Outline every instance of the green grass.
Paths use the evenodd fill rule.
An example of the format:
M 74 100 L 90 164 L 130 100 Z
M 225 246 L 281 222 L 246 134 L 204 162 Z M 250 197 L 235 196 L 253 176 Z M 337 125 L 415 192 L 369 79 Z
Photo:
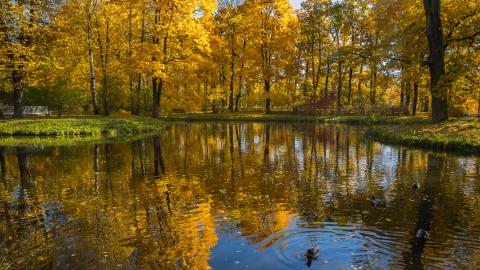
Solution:
M 394 125 L 374 126 L 369 128 L 365 134 L 372 139 L 387 143 L 445 151 L 453 151 L 471 154 L 480 154 L 480 119 L 476 118 L 457 118 L 438 124 L 420 124 L 416 123 L 404 125 Z
M 372 139 L 386 143 L 397 144 L 416 147 L 445 151 L 453 151 L 465 153 L 480 154 L 480 119 L 476 118 L 458 118 L 439 124 L 431 124 L 429 117 L 425 115 L 413 117 L 403 116 L 379 116 L 375 115 L 361 116 L 327 116 L 305 115 L 282 113 L 271 114 L 255 113 L 222 113 L 218 114 L 206 113 L 178 113 L 163 115 L 161 119 L 165 121 L 206 121 L 229 122 L 300 122 L 323 123 L 341 123 L 353 125 L 363 125 L 368 126 L 367 135 Z
M 456 118 L 440 124 L 430 124 L 428 117 L 424 116 L 414 117 L 380 116 L 373 115 L 365 116 L 323 116 L 280 113 L 274 114 L 252 113 L 223 113 L 219 114 L 205 113 L 177 113 L 162 115 L 159 120 L 141 117 L 90 117 L 86 116 L 59 118 L 13 119 L 0 121 L 0 136 L 2 136 L 0 145 L 8 146 L 31 145 L 41 145 L 50 146 L 71 145 L 87 143 L 100 143 L 108 141 L 123 139 L 133 139 L 140 136 L 157 132 L 162 130 L 166 122 L 174 121 L 247 122 L 298 122 L 321 123 L 339 123 L 369 126 L 366 134 L 372 139 L 387 143 L 418 147 L 467 153 L 480 154 L 480 118 Z
M 64 136 L 60 137 L 38 136 L 14 136 L 4 137 L 0 138 L 0 146 L 14 147 L 31 146 L 43 146 L 47 147 L 70 146 L 78 145 L 95 144 L 100 144 L 120 142 L 126 142 L 144 139 L 154 135 L 159 132 L 149 132 L 135 135 L 109 136 L 102 135 L 98 136 Z
M 110 136 L 139 134 L 147 132 L 152 132 L 161 130 L 163 126 L 160 121 L 148 118 L 134 117 L 71 117 L 67 118 L 42 118 L 18 119 L 4 120 L 0 121 L 0 136 L 54 136 L 58 137 L 75 136 L 101 136 L 105 135 Z
M 373 115 L 365 116 L 328 116 L 306 115 L 283 113 L 268 114 L 260 113 L 221 113 L 217 114 L 209 113 L 175 113 L 173 114 L 166 114 L 161 116 L 161 120 L 168 121 L 207 121 L 230 122 L 302 122 L 325 123 L 342 123 L 360 125 L 373 125 L 396 124 L 427 123 L 428 119 L 425 117 L 408 117 L 386 116 L 377 116 Z

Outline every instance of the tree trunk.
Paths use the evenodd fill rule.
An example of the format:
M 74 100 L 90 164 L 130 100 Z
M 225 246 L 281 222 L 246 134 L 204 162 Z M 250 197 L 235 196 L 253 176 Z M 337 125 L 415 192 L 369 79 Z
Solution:
M 350 107 L 351 103 L 352 89 L 352 80 L 353 70 L 351 66 L 349 69 L 349 76 L 348 93 L 348 104 Z
M 430 54 L 428 61 L 431 83 L 432 109 L 432 122 L 436 123 L 448 120 L 448 93 L 449 83 L 445 77 L 444 50 L 443 31 L 440 12 L 441 8 L 440 0 L 423 0 L 426 18 L 426 33 L 428 41 Z
M 405 98 L 405 107 L 404 114 L 408 116 L 409 114 L 410 116 L 410 108 L 411 90 L 411 81 L 407 81 L 406 84 L 405 91 L 406 89 Z
M 342 62 L 339 58 L 338 69 L 338 80 L 337 103 L 337 113 L 340 113 L 342 108 L 341 107 L 342 92 L 343 84 L 343 77 L 342 66 Z M 340 59 L 340 54 L 339 57 Z
M 362 97 L 362 78 L 361 78 L 363 71 L 363 60 L 362 63 L 360 65 L 358 81 L 357 91 L 358 93 L 358 97 L 360 101 Z
M 23 90 L 24 84 L 23 86 L 24 77 L 22 69 L 15 66 L 12 72 L 12 79 L 14 91 L 14 99 L 13 103 L 14 107 L 14 115 L 12 115 L 16 118 L 22 118 L 23 116 Z
M 328 87 L 329 83 L 330 69 L 330 57 L 327 57 L 326 75 L 326 77 L 324 89 L 324 96 L 325 102 L 328 98 Z
M 152 102 L 152 117 L 154 118 L 158 118 L 159 116 L 160 111 L 161 97 L 163 85 L 163 79 L 155 78 L 154 78 L 152 82 L 153 99 Z
M 234 57 L 235 53 L 232 49 L 232 53 L 231 58 L 232 56 L 231 63 L 231 74 L 230 78 L 229 97 L 229 108 L 230 112 L 233 112 L 234 110 L 234 84 L 235 70 Z
M 414 84 L 414 93 L 412 105 L 412 114 L 414 117 L 417 113 L 418 94 L 418 88 L 419 84 L 418 81 L 415 81 Z
M 480 117 L 480 95 L 478 99 L 477 113 Z
M 107 17 L 106 20 L 105 46 L 105 50 L 103 50 L 103 44 L 100 29 L 98 29 L 98 34 L 97 38 L 99 49 L 100 59 L 103 78 L 102 76 L 102 87 L 103 107 L 104 115 L 108 116 L 110 113 L 109 95 L 108 76 L 109 49 L 110 45 L 109 30 L 109 22 Z
M 308 87 L 308 82 L 309 65 L 310 64 L 309 61 L 306 61 L 306 67 L 304 79 L 303 92 L 304 97 L 307 97 Z
M 265 102 L 265 111 L 268 115 L 271 111 L 271 106 L 270 93 L 270 89 L 271 85 L 270 84 L 270 80 L 265 80 L 264 83 L 264 88 L 266 97 Z
M 93 42 L 92 29 L 91 14 L 90 7 L 87 7 L 87 21 L 88 25 L 87 26 L 88 48 L 89 59 L 90 77 L 90 88 L 92 100 L 92 103 L 95 115 L 99 115 L 100 113 L 97 101 L 96 91 L 95 70 L 94 64 L 93 49 Z
M 402 80 L 401 85 L 400 102 L 400 114 L 402 115 L 404 114 L 405 94 L 405 81 Z
M 241 93 L 240 92 L 236 94 L 235 101 L 235 107 L 234 111 L 237 112 L 238 112 L 239 108 L 239 102 L 241 97 Z
M 430 107 L 429 105 L 429 101 L 428 97 L 425 97 L 424 99 L 424 103 L 423 112 L 428 112 Z
M 372 105 L 375 105 L 376 101 L 376 95 L 377 73 L 376 66 L 373 62 L 372 65 L 372 74 L 370 86 L 370 100 Z
M 127 52 L 128 60 L 131 64 L 132 52 L 132 41 L 133 37 L 132 30 L 132 14 L 133 10 L 132 6 L 132 2 L 131 1 L 129 5 L 128 24 L 128 34 L 127 32 L 128 40 L 128 45 Z M 131 75 L 129 71 L 128 77 L 129 85 L 129 89 L 131 97 L 131 111 L 133 115 L 138 115 L 137 106 L 136 107 L 138 97 L 135 95 L 134 88 L 133 78 L 132 73 Z

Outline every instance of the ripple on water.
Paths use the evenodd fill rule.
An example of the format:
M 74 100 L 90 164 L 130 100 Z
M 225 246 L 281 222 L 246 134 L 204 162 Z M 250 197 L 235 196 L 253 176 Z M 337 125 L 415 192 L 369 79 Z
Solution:
M 407 243 L 403 243 L 396 240 L 402 235 L 396 235 L 384 232 L 376 228 L 356 225 L 340 225 L 329 223 L 321 227 L 315 229 L 309 228 L 296 228 L 283 231 L 273 235 L 258 245 L 260 250 L 271 248 L 275 254 L 277 261 L 286 268 L 293 269 L 302 269 L 306 268 L 306 259 L 303 253 L 310 247 L 316 245 L 320 246 L 320 256 L 312 264 L 312 269 L 344 269 L 377 268 L 387 268 L 398 265 L 398 254 L 407 249 Z

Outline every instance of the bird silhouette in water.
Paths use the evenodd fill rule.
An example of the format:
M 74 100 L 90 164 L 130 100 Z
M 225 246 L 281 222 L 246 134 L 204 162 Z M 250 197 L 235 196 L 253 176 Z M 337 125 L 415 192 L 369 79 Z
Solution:
M 418 191 L 420 189 L 420 185 L 418 181 L 418 178 L 415 183 L 412 185 L 412 189 L 415 189 L 413 190 Z
M 377 198 L 373 195 L 372 194 L 371 201 L 372 206 L 385 207 L 386 205 L 386 203 L 382 200 Z
M 305 256 L 307 259 L 307 265 L 309 268 L 312 264 L 313 260 L 314 260 L 319 257 L 320 253 L 320 249 L 318 245 L 316 245 L 310 248 L 305 252 Z
M 429 239 L 429 235 L 428 231 L 422 228 L 418 229 L 418 230 L 416 234 L 416 238 L 420 240 L 424 240 L 424 241 Z

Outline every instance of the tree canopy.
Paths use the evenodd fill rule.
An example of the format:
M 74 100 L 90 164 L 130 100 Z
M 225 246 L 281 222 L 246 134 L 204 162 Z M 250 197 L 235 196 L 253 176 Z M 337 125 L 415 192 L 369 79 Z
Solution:
M 434 121 L 443 121 L 451 114 L 480 113 L 480 89 L 476 86 L 480 80 L 480 5 L 477 1 L 451 0 L 414 0 L 341 0 L 305 0 L 300 10 L 294 10 L 287 0 L 139 0 L 47 0 L 1 0 L 0 5 L 0 98 L 3 105 L 14 104 L 16 116 L 21 116 L 23 105 L 49 105 L 59 110 L 108 114 L 113 110 L 124 110 L 136 114 L 147 114 L 157 118 L 161 112 L 182 111 L 306 111 L 310 112 L 362 114 L 370 112 L 413 115 L 419 112 L 431 112 Z

